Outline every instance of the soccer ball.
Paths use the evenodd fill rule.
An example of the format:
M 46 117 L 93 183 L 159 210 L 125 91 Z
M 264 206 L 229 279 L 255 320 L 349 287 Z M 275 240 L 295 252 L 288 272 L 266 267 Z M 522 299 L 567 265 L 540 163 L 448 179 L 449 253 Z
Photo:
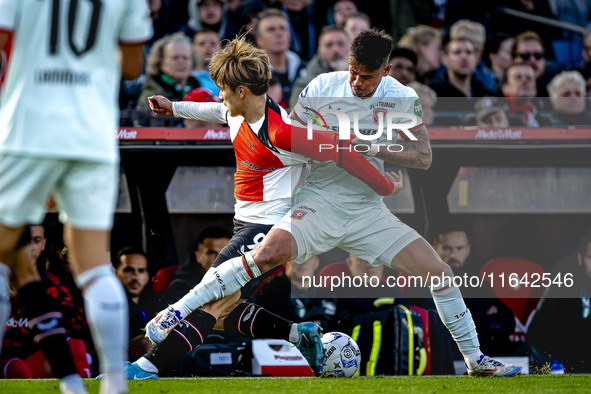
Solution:
M 352 377 L 357 371 L 360 365 L 361 359 L 361 353 L 357 344 L 353 339 L 344 333 L 336 332 L 331 332 L 323 335 L 321 339 L 325 352 L 326 359 L 321 377 Z

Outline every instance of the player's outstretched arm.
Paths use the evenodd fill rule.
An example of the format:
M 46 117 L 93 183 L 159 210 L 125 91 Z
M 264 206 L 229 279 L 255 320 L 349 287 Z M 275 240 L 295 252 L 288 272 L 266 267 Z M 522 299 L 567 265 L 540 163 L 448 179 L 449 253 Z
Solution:
M 397 141 L 396 143 L 402 146 L 403 150 L 399 152 L 391 152 L 382 145 L 374 157 L 402 166 L 411 168 L 428 169 L 432 161 L 432 153 L 427 130 L 424 125 L 410 132 L 417 138 L 417 141 L 412 141 L 403 133 L 400 134 L 404 141 Z M 351 145 L 363 144 L 367 145 L 368 141 L 364 141 L 357 138 L 351 141 Z
M 172 102 L 166 98 L 159 95 L 148 97 L 149 105 L 151 110 L 158 115 L 174 116 L 172 108 Z
M 353 149 L 349 147 L 350 140 L 345 140 L 339 141 L 339 136 L 337 132 L 321 132 L 315 133 L 312 140 L 308 140 L 307 135 L 307 129 L 293 125 L 284 124 L 285 126 L 277 129 L 274 134 L 270 136 L 273 144 L 278 148 L 291 152 L 299 154 L 317 161 L 333 161 L 335 164 L 363 182 L 378 194 L 382 196 L 392 195 L 395 190 L 395 184 L 391 181 L 385 178 L 383 174 L 364 157 Z

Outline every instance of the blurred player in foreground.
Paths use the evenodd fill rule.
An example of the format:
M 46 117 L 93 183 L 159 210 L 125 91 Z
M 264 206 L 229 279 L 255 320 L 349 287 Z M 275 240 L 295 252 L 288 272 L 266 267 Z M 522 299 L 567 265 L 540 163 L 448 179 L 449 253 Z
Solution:
M 147 335 L 157 341 L 164 339 L 170 330 L 192 311 L 210 302 L 234 293 L 249 281 L 290 260 L 300 264 L 311 256 L 339 247 L 375 265 L 385 265 L 413 276 L 447 278 L 437 285 L 429 286 L 440 316 L 463 354 L 470 376 L 513 376 L 520 373 L 520 368 L 495 361 L 481 353 L 474 323 L 458 288 L 453 285 L 451 268 L 441 260 L 433 249 L 416 231 L 399 221 L 389 210 L 375 192 L 332 163 L 323 162 L 314 165 L 306 179 L 306 183 L 296 189 L 294 205 L 253 251 L 227 261 L 208 271 L 199 285 L 180 300 L 158 314 L 147 326 Z M 422 111 L 419 99 L 414 91 L 388 76 L 391 66 L 388 62 L 392 47 L 392 38 L 382 31 L 372 29 L 360 33 L 353 41 L 350 52 L 349 71 L 320 74 L 302 92 L 291 116 L 304 124 L 323 110 L 338 108 L 347 115 L 363 109 L 376 109 L 384 114 L 392 107 L 417 121 L 405 130 L 414 137 L 414 141 L 406 134 L 401 134 L 405 140 L 397 143 L 404 148 L 395 152 L 380 148 L 389 143 L 385 132 L 378 141 L 371 142 L 367 154 L 368 162 L 382 171 L 385 161 L 403 166 L 426 169 L 431 165 L 431 149 L 426 128 L 421 121 Z M 359 117 L 359 129 L 370 132 L 376 130 L 375 115 Z M 405 120 L 398 115 L 398 123 L 403 129 Z M 350 144 L 365 143 L 369 141 L 353 140 Z M 330 127 L 339 125 L 332 119 Z
M 61 392 L 85 393 L 85 388 L 60 351 L 59 343 L 66 340 L 60 314 L 49 301 L 30 261 L 30 233 L 25 224 L 40 224 L 44 218 L 48 194 L 53 193 L 57 200 L 61 220 L 65 223 L 64 240 L 69 249 L 75 279 L 85 298 L 85 309 L 102 370 L 108 375 L 101 385 L 101 394 L 114 394 L 128 392 L 122 365 L 126 355 L 128 317 L 125 294 L 107 258 L 109 232 L 112 226 L 118 184 L 119 158 L 115 135 L 118 116 L 117 96 L 120 77 L 135 79 L 141 71 L 142 43 L 152 37 L 152 26 L 145 0 L 103 0 L 83 3 L 72 0 L 0 0 L 0 51 L 4 46 L 10 33 L 15 35 L 0 115 L 0 295 L 0 322 L 4 325 L 8 305 L 5 300 L 10 276 L 26 309 L 30 326 L 60 380 Z M 117 62 L 118 43 L 121 51 L 122 65 Z

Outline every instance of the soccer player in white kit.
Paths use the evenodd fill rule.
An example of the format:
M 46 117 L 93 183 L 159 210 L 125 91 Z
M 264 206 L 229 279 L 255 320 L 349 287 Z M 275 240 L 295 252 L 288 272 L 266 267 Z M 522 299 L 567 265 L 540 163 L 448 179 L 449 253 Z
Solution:
M 6 294 L 10 274 L 19 294 L 37 292 L 35 285 L 37 278 L 31 263 L 27 224 L 40 224 L 45 216 L 47 199 L 51 192 L 56 197 L 61 221 L 65 222 L 64 236 L 76 282 L 84 296 L 86 314 L 99 357 L 101 371 L 109 376 L 101 384 L 101 394 L 128 392 L 122 366 L 126 356 L 128 315 L 125 293 L 107 258 L 109 232 L 112 226 L 118 186 L 119 158 L 116 131 L 119 116 L 117 98 L 120 78 L 134 79 L 140 74 L 142 61 L 142 44 L 152 37 L 152 27 L 146 0 L 0 0 L 0 51 L 5 46 L 9 34 L 15 35 L 0 115 L 0 294 Z M 29 326 L 40 339 L 56 334 L 63 328 L 57 328 L 58 315 L 40 312 L 33 320 L 29 319 Z M 1 327 L 6 317 L 5 304 L 0 304 Z M 118 45 L 121 52 L 121 66 L 118 60 Z
M 150 322 L 147 327 L 162 334 L 171 329 L 158 324 L 159 321 L 171 322 L 170 309 L 183 318 L 192 311 L 213 300 L 223 297 L 244 285 L 253 275 L 257 277 L 272 268 L 291 260 L 301 263 L 311 256 L 339 247 L 375 265 L 385 265 L 410 275 L 424 278 L 444 275 L 449 279 L 430 289 L 440 316 L 464 356 L 470 376 L 513 376 L 520 373 L 520 368 L 493 360 L 481 353 L 474 323 L 458 288 L 453 285 L 451 268 L 444 263 L 430 245 L 414 230 L 398 220 L 388 209 L 378 195 L 332 163 L 323 162 L 313 165 L 304 185 L 296 188 L 293 208 L 268 234 L 261 244 L 242 257 L 232 259 L 209 271 L 198 286 Z M 388 61 L 392 46 L 392 38 L 382 31 L 372 29 L 358 34 L 351 46 L 348 72 L 338 72 L 320 75 L 305 88 L 291 116 L 306 125 L 308 117 L 319 123 L 328 123 L 329 128 L 339 126 L 335 119 L 327 117 L 320 119 L 322 110 L 339 110 L 350 115 L 354 113 L 382 113 L 384 119 L 389 111 L 409 114 L 420 121 L 406 129 L 417 139 L 397 142 L 404 148 L 401 152 L 391 152 L 384 148 L 385 132 L 377 143 L 353 140 L 352 144 L 364 143 L 369 161 L 382 171 L 384 161 L 407 167 L 427 169 L 431 163 L 431 150 L 426 128 L 420 120 L 422 110 L 416 93 L 388 76 L 390 68 Z M 371 117 L 359 119 L 359 129 L 370 134 L 376 131 L 378 123 Z

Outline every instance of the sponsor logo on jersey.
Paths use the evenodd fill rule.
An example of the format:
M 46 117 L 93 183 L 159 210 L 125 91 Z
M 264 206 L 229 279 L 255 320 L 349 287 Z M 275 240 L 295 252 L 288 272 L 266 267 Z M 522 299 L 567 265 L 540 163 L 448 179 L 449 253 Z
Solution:
M 379 125 L 379 114 L 382 114 L 382 124 L 385 122 L 387 113 L 387 109 L 383 108 L 374 108 L 373 113 L 373 123 L 376 123 L 374 124 Z M 376 132 L 378 131 L 373 131 Z
M 420 101 L 420 99 L 416 99 L 414 105 L 414 112 L 417 117 L 422 117 L 423 113 L 422 105 Z
M 308 210 L 313 213 L 316 213 L 316 210 L 312 208 L 305 206 L 301 205 L 296 208 Z
M 301 210 L 296 210 L 292 213 L 291 217 L 292 219 L 301 220 L 308 212 Z
M 296 361 L 301 360 L 304 358 L 301 356 L 288 356 L 276 355 L 274 356 L 275 360 Z
M 270 168 L 262 169 L 255 166 L 251 163 L 249 161 L 245 160 L 240 162 L 245 165 L 251 169 L 255 171 L 267 172 L 271 172 L 281 168 L 281 167 L 274 168 Z
M 214 273 L 216 277 L 218 282 L 220 285 L 222 289 L 222 290 L 226 290 L 226 286 L 224 282 L 221 278 L 218 272 L 216 270 Z
M 253 305 L 249 306 L 249 309 L 247 313 L 244 317 L 242 321 L 245 322 L 249 320 L 252 315 L 254 311 L 255 307 L 256 306 Z
M 375 105 L 371 105 L 370 108 L 371 109 L 375 108 L 376 107 L 382 107 L 391 108 L 395 108 L 396 104 L 397 103 L 387 102 L 379 102 Z

